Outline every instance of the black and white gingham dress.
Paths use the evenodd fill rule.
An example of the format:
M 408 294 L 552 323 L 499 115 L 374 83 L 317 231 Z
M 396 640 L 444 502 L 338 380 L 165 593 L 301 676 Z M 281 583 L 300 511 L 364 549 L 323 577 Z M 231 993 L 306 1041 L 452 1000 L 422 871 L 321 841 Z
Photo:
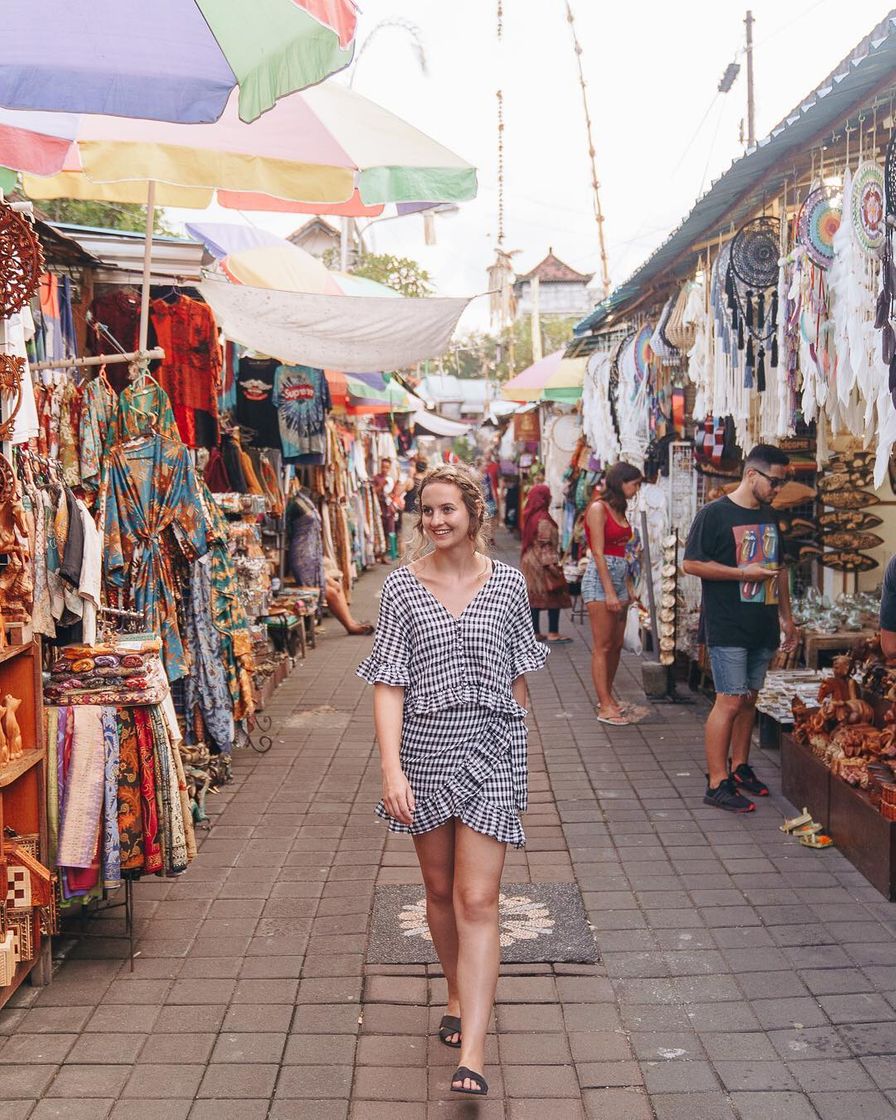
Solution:
M 512 681 L 522 674 L 543 668 L 548 651 L 534 636 L 524 576 L 515 568 L 494 560 L 493 573 L 459 617 L 453 616 L 406 566 L 391 572 L 384 585 L 373 653 L 356 670 L 363 679 L 405 688 L 400 760 L 415 797 L 414 821 L 409 827 L 389 817 L 381 801 L 375 810 L 392 831 L 416 834 L 427 832 L 456 817 L 471 828 L 518 847 L 526 842 L 518 814 L 527 806 L 527 734 L 524 711 L 512 697 Z

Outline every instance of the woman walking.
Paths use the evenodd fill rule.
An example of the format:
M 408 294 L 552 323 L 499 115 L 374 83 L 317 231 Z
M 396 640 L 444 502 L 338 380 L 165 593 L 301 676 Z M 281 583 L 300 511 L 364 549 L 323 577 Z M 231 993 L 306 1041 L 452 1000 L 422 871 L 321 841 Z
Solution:
M 616 726 L 623 726 L 635 721 L 639 714 L 624 708 L 613 696 L 613 686 L 623 645 L 627 612 L 631 599 L 625 551 L 633 532 L 627 518 L 627 504 L 637 493 L 643 479 L 642 473 L 630 463 L 620 462 L 607 471 L 603 495 L 591 504 L 586 514 L 585 533 L 591 555 L 582 582 L 582 597 L 587 605 L 592 633 L 592 676 L 598 700 L 600 722 Z
M 550 487 L 539 483 L 530 490 L 525 509 L 525 519 L 521 545 L 521 568 L 525 577 L 535 635 L 540 641 L 540 615 L 542 610 L 548 610 L 548 644 L 567 644 L 572 640 L 559 634 L 559 612 L 572 606 L 559 555 L 559 529 L 549 512 L 551 497 Z
M 442 1043 L 459 1049 L 460 1064 L 451 1081 L 452 1091 L 483 1096 L 489 1089 L 483 1073 L 486 1033 L 494 1001 L 500 961 L 498 897 L 507 843 L 523 846 L 525 838 L 518 814 L 527 807 L 526 673 L 543 668 L 547 650 L 535 641 L 524 580 L 518 570 L 486 556 L 484 545 L 485 499 L 473 474 L 462 466 L 440 465 L 427 472 L 419 487 L 416 560 L 390 574 L 384 585 L 374 651 L 357 670 L 361 677 L 374 685 L 374 715 L 383 776 L 383 798 L 375 810 L 394 832 L 411 833 L 423 875 L 429 928 L 447 981 L 448 1004 L 438 1032 Z

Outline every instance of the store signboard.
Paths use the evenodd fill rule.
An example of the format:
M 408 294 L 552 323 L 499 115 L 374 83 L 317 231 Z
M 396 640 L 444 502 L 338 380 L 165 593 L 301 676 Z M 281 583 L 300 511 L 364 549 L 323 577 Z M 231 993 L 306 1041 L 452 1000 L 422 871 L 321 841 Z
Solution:
M 534 408 L 530 411 L 514 414 L 514 441 L 525 443 L 539 443 L 541 436 L 539 410 Z

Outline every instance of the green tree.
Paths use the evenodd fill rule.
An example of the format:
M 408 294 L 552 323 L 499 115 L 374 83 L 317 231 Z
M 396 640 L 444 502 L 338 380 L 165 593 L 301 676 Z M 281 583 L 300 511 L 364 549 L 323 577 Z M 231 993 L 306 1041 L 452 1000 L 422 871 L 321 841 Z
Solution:
M 461 378 L 493 377 L 499 380 L 507 380 L 533 363 L 531 318 L 523 315 L 499 335 L 474 332 L 458 340 L 444 357 L 442 363 L 446 372 Z M 546 355 L 564 347 L 572 339 L 572 329 L 578 317 L 542 318 L 541 327 L 543 353 Z
M 146 206 L 135 204 L 69 199 L 40 202 L 38 207 L 50 222 L 128 231 L 144 232 L 146 225 Z M 155 232 L 165 235 L 172 235 L 174 231 L 167 226 L 161 208 L 155 208 L 153 228 Z
M 349 270 L 352 274 L 378 282 L 408 297 L 421 298 L 431 295 L 433 291 L 432 277 L 416 260 L 387 254 L 374 254 L 364 252 Z M 339 269 L 339 254 L 337 250 L 329 250 L 324 254 L 323 261 L 326 267 L 332 269 Z

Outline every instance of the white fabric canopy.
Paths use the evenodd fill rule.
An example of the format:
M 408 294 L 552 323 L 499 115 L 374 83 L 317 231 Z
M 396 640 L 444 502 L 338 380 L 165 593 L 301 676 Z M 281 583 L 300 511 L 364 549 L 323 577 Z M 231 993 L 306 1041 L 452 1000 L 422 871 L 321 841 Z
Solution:
M 419 361 L 440 356 L 446 350 L 458 320 L 470 300 L 463 298 L 394 299 L 285 292 L 209 281 L 198 285 L 202 296 L 212 308 L 222 330 L 232 340 L 250 348 L 293 363 L 338 370 L 389 370 L 407 367 Z
M 411 414 L 411 418 L 416 426 L 425 430 L 433 435 L 449 437 L 457 437 L 467 434 L 470 430 L 470 425 L 449 419 L 421 408 Z

